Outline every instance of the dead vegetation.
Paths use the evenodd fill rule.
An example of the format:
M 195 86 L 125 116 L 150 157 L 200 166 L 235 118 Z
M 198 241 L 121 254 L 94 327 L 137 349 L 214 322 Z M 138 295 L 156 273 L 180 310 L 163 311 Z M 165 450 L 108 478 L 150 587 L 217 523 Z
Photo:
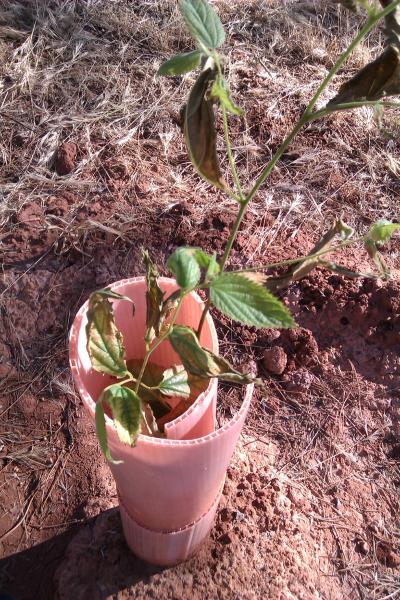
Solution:
M 4 335 L 12 347 L 4 362 L 15 366 L 18 378 L 6 371 L 0 391 L 8 399 L 0 407 L 0 494 L 17 481 L 12 505 L 0 518 L 4 526 L 0 541 L 17 531 L 13 552 L 29 545 L 35 528 L 45 537 L 64 528 L 50 511 L 54 490 L 72 505 L 61 520 L 81 520 L 75 493 L 68 470 L 80 433 L 77 408 L 67 371 L 65 339 L 70 320 L 87 289 L 69 298 L 62 272 L 77 253 L 85 262 L 82 279 L 93 266 L 106 282 L 117 273 L 107 262 L 107 243 L 125 251 L 118 266 L 118 275 L 132 274 L 131 251 L 141 230 L 150 231 L 177 209 L 180 215 L 179 228 L 170 225 L 170 246 L 180 234 L 190 244 L 206 214 L 234 214 L 236 205 L 192 175 L 179 126 L 179 112 L 191 78 L 160 79 L 155 74 L 159 64 L 173 53 L 191 49 L 191 43 L 180 22 L 174 1 L 106 2 L 47 0 L 36 2 L 0 1 L 0 244 L 18 233 L 22 225 L 36 226 L 39 240 L 49 240 L 44 254 L 30 253 L 31 263 L 14 272 L 15 254 L 6 252 L 0 308 L 6 324 Z M 277 473 L 313 500 L 306 512 L 313 527 L 325 529 L 330 570 L 323 575 L 343 581 L 343 598 L 386 600 L 400 598 L 398 568 L 393 562 L 399 553 L 398 490 L 400 475 L 397 458 L 389 458 L 385 439 L 391 423 L 383 401 L 373 413 L 365 405 L 366 385 L 358 373 L 332 369 L 328 379 L 314 375 L 312 388 L 292 393 L 275 378 L 268 378 L 269 394 L 258 396 L 246 432 L 262 441 L 273 439 L 278 452 Z M 388 111 L 378 129 L 373 110 L 364 108 L 352 113 L 341 113 L 309 126 L 297 139 L 251 207 L 232 264 L 253 264 L 308 251 L 317 237 L 340 212 L 357 229 L 380 217 L 399 220 L 398 200 L 400 164 L 396 115 Z M 346 47 L 358 25 L 357 19 L 330 1 L 216 1 L 228 34 L 226 67 L 236 101 L 245 109 L 244 120 L 234 120 L 234 150 L 242 180 L 249 185 L 274 151 L 341 50 Z M 27 336 L 41 338 L 36 347 L 21 335 L 10 308 L 27 284 L 38 290 L 30 299 L 32 313 L 55 291 L 58 304 L 67 303 L 62 322 L 49 331 L 37 330 Z M 248 349 L 259 363 L 264 345 L 250 335 L 219 322 L 224 347 L 238 364 Z M 359 49 L 335 80 L 335 87 L 378 53 L 383 39 L 377 31 Z M 49 280 L 32 282 L 29 278 L 51 252 L 61 257 Z M 61 145 L 70 143 L 71 169 L 61 176 L 55 169 Z M 37 431 L 26 430 L 26 397 L 33 394 L 33 413 L 39 412 Z M 100 238 L 105 258 L 93 259 L 88 241 Z M 228 419 L 239 398 L 230 391 L 223 404 Z M 54 422 L 47 419 L 47 402 L 54 400 Z M 398 383 L 386 389 L 387 401 L 398 392 Z M 155 254 L 164 257 L 169 248 L 160 248 L 155 240 Z M 217 221 L 214 244 L 226 222 Z M 393 243 L 390 258 L 398 262 L 398 248 Z M 367 521 L 360 520 L 360 505 Z M 40 207 L 33 215 L 31 205 Z
M 3 227 L 24 203 L 34 200 L 44 205 L 46 197 L 68 191 L 76 193 L 83 204 L 92 202 L 99 194 L 117 194 L 129 203 L 129 214 L 118 210 L 103 224 L 119 231 L 128 229 L 138 215 L 168 208 L 179 198 L 189 202 L 202 214 L 202 198 L 210 208 L 219 205 L 233 211 L 232 201 L 224 200 L 199 180 L 194 187 L 178 124 L 180 106 L 191 81 L 175 78 L 167 80 L 154 76 L 161 61 L 172 53 L 190 48 L 191 43 L 181 26 L 174 3 L 146 1 L 132 8 L 122 1 L 113 4 L 48 0 L 40 3 L 6 2 L 1 11 L 1 133 L 2 187 L 4 198 L 1 209 Z M 357 25 L 353 16 L 326 2 L 250 2 L 244 3 L 219 2 L 219 9 L 228 31 L 226 68 L 236 96 L 245 110 L 245 119 L 235 122 L 234 150 L 244 182 L 252 181 L 290 127 L 322 77 L 351 38 Z M 259 213 L 270 212 L 276 220 L 260 250 L 266 250 L 278 233 L 292 233 L 308 224 L 320 230 L 338 210 L 351 208 L 350 219 L 356 224 L 378 217 L 384 206 L 387 219 L 396 216 L 392 198 L 398 188 L 396 142 L 389 132 L 393 129 L 394 115 L 385 116 L 386 130 L 378 131 L 371 109 L 361 109 L 352 114 L 340 114 L 308 127 L 292 146 L 267 187 L 258 194 L 252 211 Z M 382 38 L 376 33 L 361 46 L 334 85 L 377 54 Z M 76 144 L 77 155 L 73 171 L 60 177 L 53 170 L 57 150 L 61 143 Z M 74 228 L 74 207 L 64 223 L 51 218 L 46 227 Z

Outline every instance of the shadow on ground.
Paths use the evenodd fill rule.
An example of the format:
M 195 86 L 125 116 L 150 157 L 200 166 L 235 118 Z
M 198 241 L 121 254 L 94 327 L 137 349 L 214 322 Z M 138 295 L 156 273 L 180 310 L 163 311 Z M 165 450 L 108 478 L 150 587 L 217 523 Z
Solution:
M 81 527 L 73 527 L 67 531 L 29 549 L 12 555 L 0 561 L 0 595 L 8 595 L 14 600 L 73 600 L 104 600 L 122 590 L 148 580 L 150 576 L 161 572 L 163 568 L 150 565 L 135 557 L 126 546 L 123 536 L 118 509 L 111 509 L 90 520 Z

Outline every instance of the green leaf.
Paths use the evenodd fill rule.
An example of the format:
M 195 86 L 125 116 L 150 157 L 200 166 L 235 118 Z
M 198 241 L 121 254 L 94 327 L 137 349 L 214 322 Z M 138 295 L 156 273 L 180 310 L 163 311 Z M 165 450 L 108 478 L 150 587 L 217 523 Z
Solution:
M 194 254 L 190 248 L 177 248 L 167 261 L 167 266 L 173 273 L 179 286 L 184 290 L 188 290 L 192 289 L 196 286 L 200 279 L 201 274 L 199 265 Z
M 165 395 L 169 396 L 190 397 L 191 392 L 188 379 L 188 374 L 182 365 L 178 365 L 164 371 L 162 380 L 159 385 L 159 390 Z
M 223 26 L 216 12 L 206 0 L 181 0 L 180 5 L 180 10 L 186 24 L 194 39 L 207 48 L 213 49 L 217 48 L 223 44 L 225 37 Z
M 231 97 L 229 88 L 224 78 L 218 75 L 211 88 L 210 96 L 212 99 L 216 99 L 225 107 L 227 111 L 235 115 L 242 115 L 243 113 L 242 109 L 233 103 Z
M 210 258 L 209 262 L 205 276 L 206 281 L 208 281 L 215 277 L 220 271 L 220 267 L 217 261 L 217 257 L 215 251 L 212 256 Z
M 112 304 L 104 295 L 104 289 L 100 293 L 94 292 L 89 299 L 89 307 L 87 313 L 87 323 L 86 327 L 87 345 L 87 350 L 91 360 L 93 368 L 98 371 L 121 378 L 127 374 L 127 369 L 125 361 L 125 353 L 122 334 L 117 328 L 115 324 Z
M 210 284 L 210 300 L 222 313 L 242 323 L 260 328 L 287 328 L 297 326 L 287 308 L 264 287 L 244 274 L 234 273 L 222 273 L 213 279 Z
M 103 405 L 100 399 L 96 404 L 95 415 L 96 431 L 100 446 L 105 456 L 108 461 L 114 464 L 119 464 L 123 462 L 114 460 L 110 452 L 108 445 L 106 426 Z
M 209 87 L 215 79 L 215 69 L 208 68 L 201 73 L 195 83 L 190 93 L 185 111 L 184 130 L 186 143 L 190 159 L 198 173 L 207 181 L 219 188 L 225 190 L 227 186 L 222 176 L 216 148 L 216 134 L 214 113 L 211 99 L 206 98 Z
M 340 88 L 338 93 L 328 104 L 328 106 L 364 100 L 373 101 L 388 96 L 396 95 L 400 94 L 400 64 L 399 49 L 389 45 L 377 59 L 368 64 L 351 79 L 343 84 Z
M 137 438 L 140 432 L 141 425 L 142 411 L 141 400 L 133 390 L 127 387 L 122 386 L 118 384 L 114 384 L 104 390 L 100 398 L 99 402 L 104 401 L 110 406 L 114 420 L 115 425 L 118 436 L 121 442 L 134 446 Z
M 191 71 L 195 69 L 199 66 L 201 60 L 202 54 L 199 50 L 195 50 L 195 51 L 179 54 L 175 56 L 163 63 L 160 67 L 158 71 L 158 75 L 165 76 L 174 76 L 183 74 Z
M 382 244 L 388 241 L 392 235 L 395 231 L 400 230 L 400 223 L 393 223 L 385 219 L 381 219 L 372 225 L 367 235 L 367 237 L 371 239 L 375 242 Z
M 146 327 L 145 340 L 149 345 L 154 339 L 154 338 L 159 336 L 162 322 L 162 316 L 164 293 L 158 285 L 158 280 L 159 274 L 157 269 L 146 250 L 142 249 L 142 256 L 146 270 L 146 281 L 147 285 L 146 300 Z
M 190 248 L 189 246 L 188 250 L 191 251 L 199 266 L 199 267 L 204 268 L 208 268 L 208 267 L 210 263 L 211 257 L 202 250 L 199 248 Z
M 175 325 L 169 337 L 172 346 L 179 356 L 186 370 L 192 374 L 202 378 L 211 377 L 217 377 L 223 380 L 239 383 L 248 383 L 255 380 L 250 374 L 242 374 L 234 369 L 225 359 L 216 355 L 209 350 L 201 346 L 196 334 L 191 328 L 185 326 Z

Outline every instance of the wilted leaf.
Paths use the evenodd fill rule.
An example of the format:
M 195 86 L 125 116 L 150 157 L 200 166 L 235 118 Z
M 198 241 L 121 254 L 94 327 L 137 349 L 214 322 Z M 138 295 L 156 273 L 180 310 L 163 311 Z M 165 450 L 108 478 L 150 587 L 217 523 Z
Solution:
M 170 296 L 164 301 L 160 321 L 160 335 L 164 334 L 169 325 L 169 319 L 175 310 L 178 304 L 180 295 L 180 290 L 178 290 Z
M 343 241 L 350 239 L 355 231 L 340 219 L 322 236 L 312 249 L 308 257 L 297 263 L 290 269 L 288 273 L 280 277 L 267 279 L 266 285 L 270 290 L 275 291 L 286 287 L 295 281 L 300 280 L 321 264 L 324 255 L 328 253 L 332 245 L 334 239 L 338 233 Z M 315 258 L 314 254 L 321 254 Z
M 209 68 L 202 72 L 195 83 L 192 89 L 186 106 L 184 130 L 186 142 L 191 162 L 202 177 L 220 189 L 226 189 L 226 185 L 223 179 L 219 164 L 216 148 L 216 134 L 212 101 L 205 98 L 209 87 L 215 78 L 215 71 Z
M 370 238 L 367 238 L 363 241 L 368 254 L 375 264 L 382 279 L 388 279 L 390 276 L 390 272 L 382 256 L 378 250 L 377 246 L 375 241 Z
M 110 406 L 116 429 L 120 441 L 133 446 L 140 432 L 141 425 L 142 411 L 141 400 L 133 390 L 127 387 L 116 384 L 110 386 L 104 390 L 98 402 L 105 402 Z
M 142 250 L 142 256 L 146 270 L 146 281 L 147 285 L 146 300 L 146 330 L 145 339 L 147 343 L 151 343 L 155 337 L 158 337 L 160 333 L 161 318 L 163 306 L 164 293 L 158 285 L 158 280 L 159 274 L 157 269 L 146 250 Z
M 385 32 L 388 43 L 396 46 L 400 48 L 400 6 L 396 6 L 396 8 L 385 17 Z M 392 0 L 380 0 L 381 4 L 385 8 L 391 4 Z
M 148 434 L 148 429 L 150 428 L 152 436 L 157 437 L 163 437 L 160 428 L 158 427 L 157 420 L 155 414 L 153 410 L 153 406 L 148 403 L 142 403 L 143 420 L 142 423 L 142 433 Z M 144 419 L 146 422 L 148 427 L 144 424 Z
M 227 111 L 235 115 L 240 115 L 244 112 L 232 101 L 229 88 L 224 78 L 218 75 L 211 88 L 210 97 L 217 100 L 225 107 Z
M 376 59 L 367 65 L 351 79 L 343 84 L 340 88 L 338 93 L 328 104 L 328 106 L 363 100 L 373 101 L 388 96 L 400 94 L 400 61 L 398 48 L 390 46 Z
M 356 279 L 361 277 L 366 278 L 370 278 L 375 279 L 376 277 L 371 273 L 366 273 L 356 272 L 351 270 L 346 267 L 330 261 L 321 261 L 321 266 L 334 272 L 351 279 Z
M 201 273 L 199 265 L 193 253 L 190 248 L 177 248 L 167 261 L 167 265 L 174 275 L 179 286 L 184 290 L 189 290 L 195 288 L 199 281 Z
M 93 368 L 100 372 L 106 373 L 118 377 L 124 377 L 127 373 L 122 333 L 118 330 L 115 324 L 112 305 L 108 299 L 104 295 L 104 289 L 101 293 L 94 292 L 89 299 L 89 307 L 87 313 L 88 322 L 86 327 L 87 345 L 87 350 L 91 360 Z
M 96 427 L 96 431 L 100 446 L 104 454 L 108 461 L 114 464 L 119 464 L 123 461 L 117 461 L 112 458 L 108 445 L 106 426 L 104 410 L 101 400 L 96 403 L 95 417 Z
M 226 272 L 219 275 L 210 282 L 210 300 L 222 313 L 242 323 L 260 328 L 264 327 L 269 328 L 282 328 L 295 327 L 296 325 L 288 310 L 281 301 L 276 298 L 263 286 L 253 281 L 244 274 Z
M 224 359 L 216 355 L 209 350 L 202 347 L 200 344 L 196 334 L 191 328 L 185 326 L 175 325 L 171 333 L 169 339 L 174 349 L 180 357 L 185 368 L 189 372 L 202 378 L 211 377 L 217 377 L 223 380 L 230 381 L 236 383 L 248 383 L 255 380 L 250 374 L 242 374 L 236 370 Z
M 213 49 L 217 48 L 223 44 L 225 37 L 223 26 L 216 12 L 209 4 L 206 0 L 181 0 L 180 5 L 180 10 L 184 20 L 189 30 L 195 39 L 201 44 L 208 48 Z
M 381 219 L 372 225 L 367 235 L 367 237 L 380 244 L 387 242 L 395 231 L 400 230 L 400 223 L 393 223 L 385 219 Z
M 332 246 L 332 242 L 338 233 L 343 241 L 351 238 L 354 232 L 355 231 L 340 219 L 322 236 L 322 238 L 315 244 L 310 253 L 311 258 L 307 258 L 300 263 L 295 265 L 291 271 L 292 281 L 301 279 L 315 268 L 320 262 L 324 252 L 328 252 Z M 321 257 L 313 257 L 314 254 L 318 254 L 321 253 Z
M 163 63 L 160 67 L 158 71 L 158 75 L 165 76 L 174 76 L 183 74 L 191 71 L 195 69 L 199 66 L 201 60 L 202 54 L 200 51 L 196 50 L 191 52 L 179 54 L 175 56 Z
M 122 295 L 108 288 L 104 288 L 95 292 L 97 294 L 105 298 L 108 298 L 121 300 L 125 300 L 133 304 L 133 301 L 128 296 L 124 295 Z
M 190 397 L 191 392 L 188 379 L 188 374 L 183 366 L 178 365 L 164 371 L 162 380 L 159 385 L 159 389 L 164 395 L 171 396 L 179 396 L 187 398 Z

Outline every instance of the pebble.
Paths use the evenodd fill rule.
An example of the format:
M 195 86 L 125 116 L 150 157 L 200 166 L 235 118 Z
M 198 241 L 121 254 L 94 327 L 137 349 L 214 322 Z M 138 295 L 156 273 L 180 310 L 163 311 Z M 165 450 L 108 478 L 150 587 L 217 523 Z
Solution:
M 265 350 L 263 358 L 263 365 L 267 371 L 273 374 L 277 375 L 281 375 L 284 371 L 287 365 L 287 354 L 281 346 L 277 346 Z

